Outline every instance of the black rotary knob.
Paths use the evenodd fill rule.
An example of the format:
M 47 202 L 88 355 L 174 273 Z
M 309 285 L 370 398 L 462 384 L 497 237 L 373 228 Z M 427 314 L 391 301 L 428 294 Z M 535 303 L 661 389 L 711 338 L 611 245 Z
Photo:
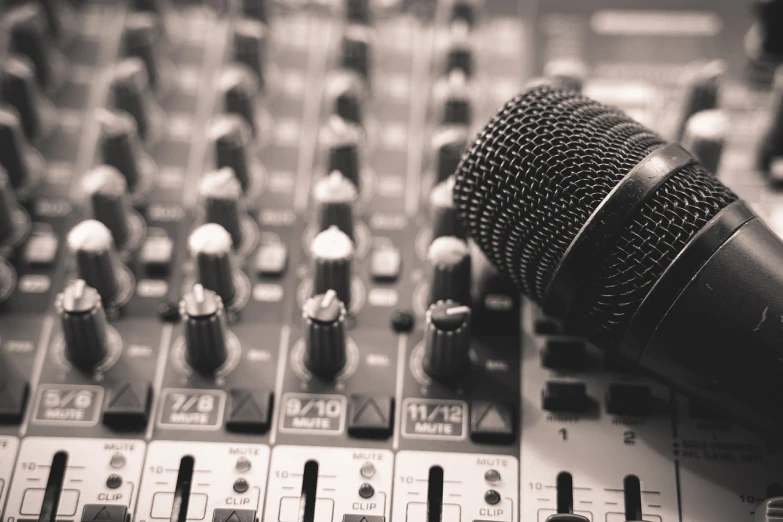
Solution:
M 422 361 L 423 368 L 427 375 L 441 383 L 453 383 L 458 382 L 467 376 L 470 371 L 471 361 L 469 352 L 470 346 L 470 324 L 471 312 L 470 308 L 450 300 L 437 302 L 429 307 L 426 316 L 424 355 Z
M 172 66 L 167 56 L 164 33 L 163 20 L 154 14 L 149 12 L 130 13 L 126 18 L 122 39 L 123 50 L 126 56 L 139 58 L 145 65 L 150 87 L 157 92 L 164 91 L 169 78 Z
M 352 265 L 354 254 L 354 245 L 350 238 L 336 226 L 332 226 L 315 236 L 312 244 L 311 251 L 314 262 L 314 295 L 324 294 L 329 290 L 334 290 L 340 300 L 344 303 L 346 307 L 350 307 L 351 296 Z
M 720 162 L 724 147 L 725 137 L 728 130 L 728 120 L 725 112 L 719 109 L 711 109 L 696 113 L 687 120 L 682 145 L 696 156 L 709 173 L 718 174 Z
M 433 229 L 432 238 L 434 240 L 440 237 L 449 236 L 456 237 L 463 240 L 467 240 L 467 233 L 459 219 L 457 213 L 453 198 L 454 184 L 454 177 L 449 177 L 444 181 L 435 186 L 430 195 L 430 216 Z
M 130 57 L 122 60 L 115 66 L 111 86 L 111 95 L 114 107 L 119 110 L 129 113 L 136 122 L 137 131 L 142 140 L 147 143 L 156 141 L 163 127 L 162 121 L 165 115 L 155 99 L 150 86 L 148 73 L 144 63 L 139 57 Z
M 347 359 L 345 327 L 346 309 L 334 290 L 329 290 L 323 294 L 316 295 L 307 300 L 303 308 L 303 317 L 305 333 L 305 342 L 304 363 L 307 369 L 315 375 L 323 379 L 331 379 L 344 368 Z
M 431 244 L 428 251 L 428 259 L 430 282 L 429 305 L 442 300 L 451 300 L 464 304 L 471 303 L 471 259 L 467 243 L 459 238 L 451 236 L 444 236 L 435 239 Z
M 191 255 L 195 261 L 197 281 L 207 289 L 214 291 L 227 306 L 231 306 L 237 294 L 234 276 L 235 270 L 232 255 L 232 240 L 230 234 L 220 225 L 213 223 L 207 223 L 194 230 L 189 237 L 188 244 Z
M 212 375 L 224 364 L 228 357 L 227 332 L 227 325 L 223 303 L 219 296 L 215 292 L 205 288 L 200 284 L 195 284 L 191 290 L 186 293 L 180 304 L 180 312 L 185 324 L 185 338 L 186 342 L 185 359 L 192 368 L 203 375 Z
M 268 8 L 268 0 L 240 0 L 240 8 L 241 12 L 244 16 L 252 18 L 267 24 L 269 23 Z
M 78 276 L 98 292 L 103 302 L 108 306 L 114 304 L 122 290 L 121 276 L 122 266 L 115 248 L 111 232 L 102 222 L 92 219 L 81 222 L 70 231 L 67 237 L 67 242 L 70 250 L 75 256 L 77 264 Z
M 52 107 L 51 102 L 42 95 L 36 81 L 32 64 L 27 58 L 19 56 L 13 56 L 6 59 L 0 68 L 0 100 L 14 107 L 18 113 L 25 136 L 29 141 L 34 142 L 46 134 L 51 126 Z
M 17 201 L 10 180 L 2 166 L 0 166 L 0 251 L 4 248 L 12 248 L 19 244 L 26 236 L 30 228 L 30 220 L 29 216 L 22 206 Z
M 726 70 L 726 64 L 721 60 L 715 60 L 706 64 L 693 64 L 690 69 L 685 72 L 685 95 L 678 124 L 677 139 L 681 140 L 684 134 L 687 121 L 690 117 L 698 112 L 718 108 L 720 90 L 722 79 Z
M 222 93 L 224 109 L 226 113 L 239 115 L 243 118 L 254 135 L 258 135 L 260 128 L 259 110 L 257 105 L 260 93 L 260 87 L 257 78 L 251 70 L 242 64 L 233 64 L 226 67 L 220 75 L 219 85 Z
M 220 114 L 214 120 L 210 129 L 211 138 L 214 144 L 215 162 L 217 168 L 229 167 L 233 170 L 242 187 L 244 193 L 248 192 L 253 182 L 253 171 L 256 160 L 256 152 L 251 129 L 243 117 L 236 114 Z
M 260 21 L 249 18 L 240 18 L 234 21 L 233 30 L 233 60 L 249 68 L 256 75 L 260 89 L 266 89 L 266 83 L 265 68 L 267 60 L 267 51 L 269 32 L 267 25 Z
M 434 164 L 435 182 L 439 183 L 444 181 L 456 172 L 463 153 L 467 147 L 469 136 L 467 127 L 460 125 L 442 126 L 434 132 L 432 140 L 432 147 L 434 151 Z
M 581 92 L 587 75 L 587 66 L 581 60 L 573 58 L 552 59 L 544 65 L 544 77 L 550 81 L 555 87 L 568 90 L 572 90 Z
M 232 169 L 227 167 L 222 169 L 206 173 L 200 182 L 199 190 L 203 203 L 206 222 L 219 224 L 230 234 L 234 250 L 239 249 L 243 242 L 242 218 L 246 213 L 243 197 L 242 188 Z
M 26 140 L 18 114 L 14 109 L 10 108 L 0 108 L 0 143 L 4 144 L 0 148 L 0 165 L 4 168 L 19 199 L 25 199 L 41 179 L 45 166 L 43 158 Z
M 783 58 L 783 0 L 757 0 L 755 3 L 756 21 L 746 39 L 746 49 L 750 59 L 759 62 L 765 62 L 780 63 Z
M 338 70 L 329 76 L 327 87 L 327 99 L 331 101 L 334 113 L 345 121 L 359 125 L 363 124 L 363 107 L 367 94 L 367 90 L 366 85 L 360 76 L 354 72 L 346 70 Z
M 340 64 L 342 68 L 350 70 L 361 76 L 365 81 L 369 83 L 372 65 L 371 61 L 372 57 L 372 49 L 371 28 L 360 24 L 351 24 L 346 27 L 341 42 L 340 55 Z
M 17 225 L 17 220 L 15 215 L 18 207 L 15 196 L 8 177 L 4 169 L 0 166 L 0 246 L 2 246 L 15 236 Z
M 115 244 L 120 250 L 130 246 L 132 220 L 135 215 L 131 203 L 125 179 L 117 169 L 108 165 L 100 165 L 90 170 L 82 182 L 83 191 L 89 197 L 91 211 L 94 218 L 104 224 L 111 232 Z
M 357 197 L 356 186 L 338 171 L 334 171 L 317 182 L 313 190 L 313 197 L 317 205 L 319 230 L 323 231 L 335 225 L 353 241 L 354 237 L 354 207 Z
M 109 351 L 109 343 L 107 333 L 107 322 L 100 295 L 97 290 L 91 287 L 82 279 L 77 279 L 69 284 L 62 293 L 58 294 L 55 301 L 55 306 L 60 318 L 63 334 L 66 358 L 75 367 L 85 371 L 90 371 L 96 368 L 106 357 Z
M 472 122 L 472 102 L 470 92 L 470 87 L 463 71 L 454 69 L 450 72 L 443 90 L 443 104 L 441 122 L 445 125 L 460 125 L 469 126 Z
M 471 39 L 470 26 L 464 21 L 453 22 L 450 29 L 448 46 L 445 57 L 444 72 L 447 75 L 454 71 L 459 71 L 468 78 L 472 77 L 474 72 L 474 66 L 473 51 L 470 43 Z
M 12 53 L 26 56 L 33 64 L 37 81 L 42 89 L 54 90 L 61 84 L 67 69 L 67 60 L 52 43 L 51 36 L 48 32 L 46 13 L 41 5 L 30 3 L 13 9 L 4 21 L 9 28 L 9 47 Z
M 364 136 L 364 130 L 358 125 L 345 120 L 333 114 L 327 121 L 325 136 L 326 145 L 328 150 L 327 172 L 339 171 L 356 186 L 357 190 L 361 191 L 361 169 L 360 144 Z
M 118 170 L 124 177 L 129 191 L 134 194 L 149 183 L 148 177 L 154 168 L 152 161 L 139 140 L 136 123 L 129 113 L 121 111 L 100 110 L 96 117 L 101 127 L 100 146 L 101 152 L 104 162 Z
M 8 260 L 0 256 L 0 303 L 2 303 L 9 298 L 15 289 L 17 280 L 17 275 L 15 270 Z
M 757 158 L 757 167 L 768 175 L 772 162 L 783 155 L 783 66 L 776 70 L 772 84 L 771 101 L 769 111 L 769 120 L 761 140 Z

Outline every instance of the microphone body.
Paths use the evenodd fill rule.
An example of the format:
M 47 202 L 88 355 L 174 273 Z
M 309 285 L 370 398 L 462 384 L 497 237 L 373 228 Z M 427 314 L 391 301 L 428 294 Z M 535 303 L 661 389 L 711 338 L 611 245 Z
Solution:
M 696 160 L 679 145 L 668 144 L 618 111 L 569 92 L 539 86 L 509 102 L 488 124 L 464 156 L 456 174 L 455 201 L 464 224 L 488 258 L 548 314 L 562 320 L 567 331 L 588 337 L 599 347 L 636 362 L 644 370 L 764 436 L 778 439 L 783 432 L 783 417 L 777 413 L 783 401 L 783 243 L 742 201 L 702 169 Z

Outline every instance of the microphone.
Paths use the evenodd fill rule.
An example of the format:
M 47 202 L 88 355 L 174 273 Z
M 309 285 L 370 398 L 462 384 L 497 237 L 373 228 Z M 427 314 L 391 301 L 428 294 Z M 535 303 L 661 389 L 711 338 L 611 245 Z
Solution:
M 455 174 L 454 201 L 464 226 L 492 263 L 512 279 L 522 293 L 543 307 L 545 313 L 562 320 L 567 331 L 584 336 L 604 350 L 636 362 L 642 369 L 768 438 L 783 434 L 783 279 L 783 243 L 744 202 L 707 172 L 687 150 L 664 140 L 620 111 L 573 92 L 540 85 L 510 101 L 491 119 L 465 153 Z

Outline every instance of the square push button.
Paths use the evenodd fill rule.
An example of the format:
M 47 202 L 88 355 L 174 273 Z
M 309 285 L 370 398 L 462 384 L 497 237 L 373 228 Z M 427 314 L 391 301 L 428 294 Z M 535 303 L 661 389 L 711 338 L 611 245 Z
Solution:
M 584 383 L 578 382 L 570 382 L 548 381 L 542 393 L 542 405 L 543 409 L 554 412 L 571 413 L 577 413 L 586 411 L 589 406 L 589 399 L 586 392 L 586 387 Z
M 401 257 L 398 249 L 387 246 L 373 250 L 370 265 L 370 272 L 373 279 L 377 281 L 386 282 L 390 282 L 398 279 L 401 269 Z
M 376 395 L 360 394 L 354 394 L 349 397 L 348 414 L 348 434 L 354 437 L 367 438 L 386 438 L 391 435 L 393 427 L 393 421 L 394 401 L 393 397 Z
M 281 277 L 285 271 L 287 263 L 287 249 L 285 245 L 281 243 L 270 243 L 261 245 L 256 255 L 255 262 L 255 267 L 256 271 L 260 276 L 271 277 Z
M 152 400 L 152 391 L 150 383 L 146 381 L 127 381 L 118 383 L 108 388 L 106 405 L 103 412 L 103 423 L 114 430 L 123 431 L 141 430 L 146 426 L 149 420 L 149 413 Z
M 147 273 L 153 275 L 163 275 L 167 274 L 172 263 L 174 246 L 172 240 L 167 236 L 150 236 L 144 242 L 139 253 L 139 258 Z
M 57 255 L 58 245 L 58 240 L 56 236 L 48 232 L 34 233 L 27 242 L 23 251 L 22 257 L 24 264 L 41 267 L 48 267 L 54 264 Z
M 507 404 L 483 401 L 473 401 L 471 404 L 471 439 L 477 442 L 493 443 L 500 444 L 507 444 L 514 441 L 516 433 L 514 419 L 513 408 Z
M 342 522 L 385 522 L 385 516 L 371 515 L 345 514 L 343 518 Z
M 262 390 L 251 388 L 235 388 L 230 390 L 230 402 L 226 422 L 226 429 L 233 432 L 250 433 L 263 433 L 269 429 L 273 394 Z

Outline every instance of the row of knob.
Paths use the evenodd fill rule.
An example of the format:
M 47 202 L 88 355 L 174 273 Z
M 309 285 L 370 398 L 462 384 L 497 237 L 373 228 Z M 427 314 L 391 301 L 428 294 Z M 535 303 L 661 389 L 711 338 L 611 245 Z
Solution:
M 75 279 L 56 297 L 55 306 L 61 322 L 66 359 L 75 367 L 86 372 L 94 371 L 110 354 L 109 328 L 99 291 L 91 287 L 82 279 Z M 193 369 L 205 376 L 214 375 L 228 359 L 228 326 L 225 308 L 219 295 L 197 283 L 183 298 L 180 304 L 180 313 L 184 320 L 186 345 L 185 359 Z M 453 383 L 467 376 L 471 365 L 469 353 L 470 323 L 470 308 L 447 301 L 440 301 L 429 308 L 426 319 L 424 369 L 430 377 L 444 383 Z M 346 308 L 333 289 L 309 298 L 303 308 L 303 321 L 305 336 L 304 364 L 311 373 L 325 380 L 334 379 L 343 369 L 347 360 Z

